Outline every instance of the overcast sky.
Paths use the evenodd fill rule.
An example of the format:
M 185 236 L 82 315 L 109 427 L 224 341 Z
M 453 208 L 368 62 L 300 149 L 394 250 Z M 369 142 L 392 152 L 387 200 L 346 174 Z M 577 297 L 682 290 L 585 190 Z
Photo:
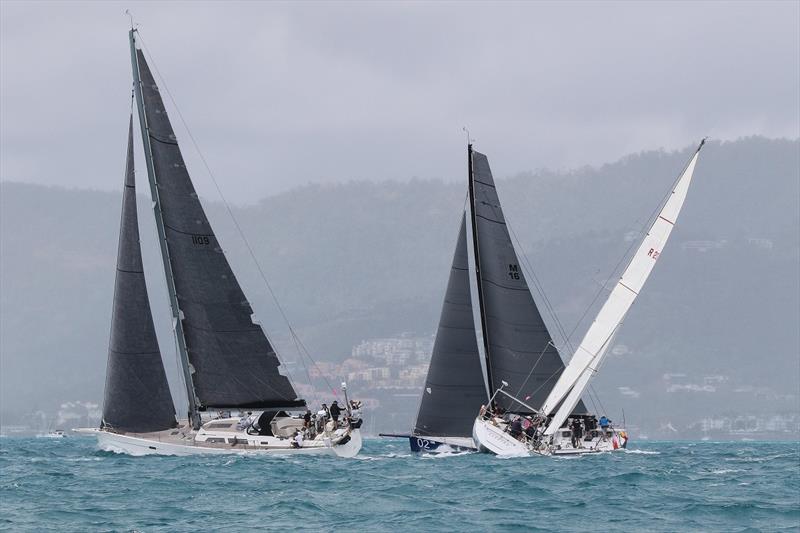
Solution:
M 686 147 L 705 135 L 724 140 L 753 134 L 797 138 L 800 134 L 800 2 L 554 3 L 269 3 L 2 2 L 0 11 L 0 172 L 3 180 L 120 190 L 132 83 L 125 8 L 132 10 L 145 43 L 227 197 L 239 203 L 312 182 L 423 178 L 464 179 L 465 153 L 463 126 L 469 126 L 478 149 L 488 154 L 497 177 L 544 167 L 562 169 L 611 161 L 642 149 Z M 166 102 L 199 193 L 214 199 L 210 181 L 170 102 Z

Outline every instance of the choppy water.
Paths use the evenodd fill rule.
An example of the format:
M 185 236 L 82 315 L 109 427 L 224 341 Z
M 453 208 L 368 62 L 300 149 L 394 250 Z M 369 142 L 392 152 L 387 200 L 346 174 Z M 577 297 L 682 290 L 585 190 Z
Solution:
M 628 452 L 576 458 L 525 458 L 503 459 L 477 453 L 442 457 L 411 455 L 406 441 L 367 440 L 360 456 L 355 459 L 235 456 L 215 457 L 133 457 L 98 451 L 92 438 L 74 437 L 59 440 L 0 438 L 0 529 L 76 531 L 297 530 L 413 531 L 457 530 L 492 531 L 516 530 L 581 531 L 800 531 L 800 443 L 636 443 Z

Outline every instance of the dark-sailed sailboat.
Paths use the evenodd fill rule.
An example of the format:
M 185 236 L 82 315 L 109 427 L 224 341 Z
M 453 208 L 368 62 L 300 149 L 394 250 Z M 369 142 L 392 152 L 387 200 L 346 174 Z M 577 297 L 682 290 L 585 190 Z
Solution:
M 154 77 L 137 42 L 138 31 L 132 28 L 129 33 L 135 96 L 161 254 L 188 403 L 188 419 L 177 419 L 156 335 L 146 287 L 140 244 L 136 203 L 132 116 L 129 124 L 127 157 L 102 425 L 80 431 L 95 433 L 102 448 L 134 454 L 171 454 L 180 455 L 236 452 L 326 454 L 351 457 L 361 448 L 360 420 L 352 416 L 348 404 L 342 421 L 323 419 L 312 425 L 290 411 L 307 410 L 305 400 L 299 398 L 290 380 L 279 371 L 280 361 L 260 325 L 252 322 L 252 309 L 232 271 L 192 184 Z
M 462 218 L 448 284 L 422 398 L 412 433 L 408 436 L 413 451 L 454 451 L 476 449 L 472 434 L 475 413 L 492 398 L 495 408 L 525 415 L 533 414 L 527 401 L 542 403 L 564 369 L 564 364 L 530 290 L 509 233 L 487 157 L 468 144 L 468 183 L 469 199 Z M 510 384 L 525 401 L 521 402 L 503 393 L 503 383 Z M 585 407 L 580 401 L 573 410 L 580 415 L 588 414 Z

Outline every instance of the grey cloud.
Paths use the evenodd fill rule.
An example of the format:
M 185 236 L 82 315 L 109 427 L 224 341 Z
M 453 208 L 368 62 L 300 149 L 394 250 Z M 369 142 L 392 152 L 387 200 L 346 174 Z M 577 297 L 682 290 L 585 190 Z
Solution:
M 2 2 L 0 90 L 2 147 L 1 179 L 114 189 L 124 156 L 130 77 L 124 10 L 128 6 L 141 24 L 142 36 L 225 192 L 235 201 L 246 201 L 312 181 L 438 177 L 450 180 L 463 179 L 463 125 L 468 124 L 482 151 L 490 153 L 498 177 L 538 167 L 564 168 L 610 161 L 634 150 L 684 147 L 706 134 L 725 139 L 752 134 L 795 137 L 800 136 L 800 55 L 799 4 L 794 2 L 722 3 L 407 3 L 33 3 Z M 190 168 L 202 194 L 213 195 L 210 183 L 180 124 L 177 129 Z

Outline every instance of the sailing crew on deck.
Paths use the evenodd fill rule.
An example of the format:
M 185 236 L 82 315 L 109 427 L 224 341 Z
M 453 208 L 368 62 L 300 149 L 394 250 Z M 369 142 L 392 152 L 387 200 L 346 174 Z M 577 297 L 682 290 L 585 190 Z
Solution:
M 601 428 L 604 432 L 608 429 L 612 421 L 609 419 L 604 415 L 599 419 L 599 424 Z
M 330 415 L 334 423 L 334 427 L 338 427 L 338 423 L 339 417 L 342 411 L 338 404 L 337 400 L 334 400 L 332 404 L 329 409 Z
M 254 420 L 251 411 L 247 411 L 247 416 L 242 416 L 237 424 L 237 430 L 241 431 L 245 430 L 250 427 Z
M 324 432 L 326 422 L 330 415 L 328 409 L 327 404 L 323 403 L 322 406 L 316 415 L 317 432 L 320 433 Z
M 303 417 L 304 422 L 304 426 L 302 426 L 306 429 L 310 428 L 311 424 L 311 410 L 307 409 Z
M 510 426 L 510 435 L 517 440 L 522 433 L 522 423 L 520 417 L 516 417 L 512 422 Z
M 303 432 L 299 429 L 295 431 L 295 433 L 293 439 L 291 443 L 291 447 L 296 448 L 301 448 L 303 445 L 304 437 Z
M 573 448 L 577 448 L 581 447 L 581 440 L 583 433 L 583 429 L 580 418 L 575 418 L 572 423 L 571 427 L 572 433 L 572 444 Z

